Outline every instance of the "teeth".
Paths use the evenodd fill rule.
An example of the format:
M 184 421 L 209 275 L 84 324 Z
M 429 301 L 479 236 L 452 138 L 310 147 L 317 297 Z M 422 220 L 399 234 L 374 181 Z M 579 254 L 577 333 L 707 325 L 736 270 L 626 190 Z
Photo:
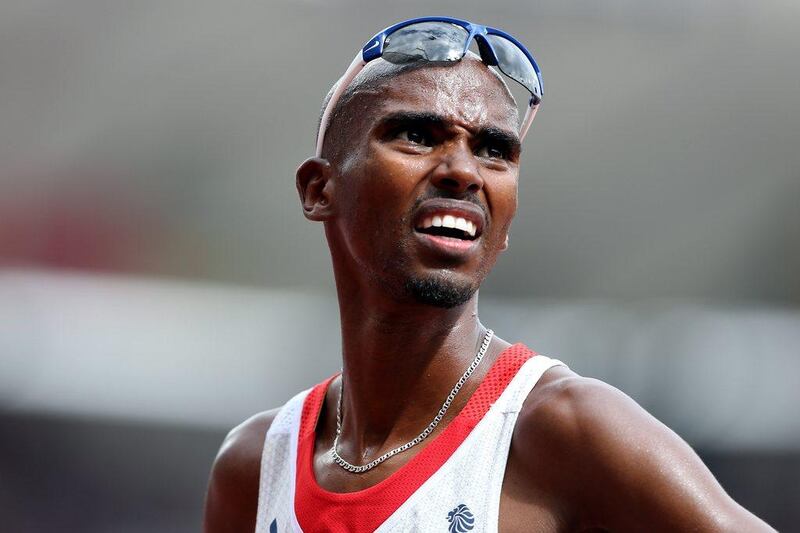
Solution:
M 422 224 L 422 228 L 439 227 L 451 228 L 461 230 L 473 238 L 476 234 L 477 228 L 476 224 L 462 217 L 458 217 L 451 215 L 435 215 L 431 217 L 425 218 Z

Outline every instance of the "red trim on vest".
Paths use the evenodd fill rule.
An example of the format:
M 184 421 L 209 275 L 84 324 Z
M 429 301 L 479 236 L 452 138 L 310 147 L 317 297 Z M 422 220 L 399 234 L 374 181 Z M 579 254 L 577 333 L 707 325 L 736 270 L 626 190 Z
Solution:
M 298 445 L 296 490 L 294 506 L 298 522 L 304 532 L 372 532 L 384 522 L 448 460 L 499 397 L 524 363 L 536 354 L 522 344 L 514 344 L 501 353 L 465 406 L 440 434 L 404 465 L 386 479 L 369 488 L 351 493 L 336 493 L 328 491 L 318 485 L 313 470 L 313 463 L 316 422 L 332 377 L 314 387 L 305 398 L 301 416 Z

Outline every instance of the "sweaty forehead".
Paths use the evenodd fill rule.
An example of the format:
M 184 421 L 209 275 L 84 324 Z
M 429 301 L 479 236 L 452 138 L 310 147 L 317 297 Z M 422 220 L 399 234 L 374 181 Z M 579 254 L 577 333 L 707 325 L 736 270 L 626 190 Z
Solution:
M 338 160 L 343 153 L 352 151 L 363 133 L 387 114 L 400 111 L 412 111 L 434 113 L 449 121 L 472 127 L 494 127 L 516 133 L 520 127 L 517 105 L 502 76 L 488 67 L 475 54 L 468 52 L 462 60 L 454 63 L 435 63 L 417 62 L 398 65 L 379 59 L 370 62 L 347 88 L 333 110 L 323 146 L 323 156 L 333 161 Z M 323 105 L 324 110 L 336 86 L 328 92 Z
M 374 110 L 373 117 L 378 120 L 381 115 L 403 110 L 431 112 L 462 127 L 475 128 L 490 126 L 515 131 L 518 126 L 518 112 L 515 102 L 503 80 L 478 59 L 467 56 L 458 63 L 436 64 L 399 73 L 389 78 L 385 78 L 369 90 L 373 99 Z

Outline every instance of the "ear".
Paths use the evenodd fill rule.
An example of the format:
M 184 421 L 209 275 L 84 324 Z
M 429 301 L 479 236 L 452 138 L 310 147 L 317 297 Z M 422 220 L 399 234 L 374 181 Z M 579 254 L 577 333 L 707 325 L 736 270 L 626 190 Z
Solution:
M 328 220 L 333 212 L 331 198 L 334 184 L 331 178 L 333 174 L 332 164 L 324 158 L 312 157 L 303 162 L 297 170 L 296 175 L 296 184 L 304 214 L 309 220 L 320 221 Z

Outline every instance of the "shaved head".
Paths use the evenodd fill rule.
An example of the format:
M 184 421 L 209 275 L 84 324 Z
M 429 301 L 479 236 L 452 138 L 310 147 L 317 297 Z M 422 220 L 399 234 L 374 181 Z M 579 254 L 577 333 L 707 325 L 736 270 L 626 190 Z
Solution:
M 360 126 L 374 99 L 382 94 L 382 90 L 395 78 L 403 74 L 424 68 L 458 65 L 458 62 L 439 62 L 417 61 L 400 64 L 391 63 L 380 58 L 368 63 L 350 84 L 332 110 L 322 149 L 322 157 L 331 161 L 337 161 L 342 150 L 347 147 L 347 139 L 351 136 L 342 134 L 356 131 Z M 486 66 L 477 54 L 469 50 L 461 61 L 479 62 L 487 71 L 491 73 L 504 90 L 513 108 L 517 110 L 517 104 L 502 75 L 493 68 Z M 338 85 L 338 80 L 330 89 L 324 99 L 318 122 L 317 132 L 321 124 L 322 115 Z

